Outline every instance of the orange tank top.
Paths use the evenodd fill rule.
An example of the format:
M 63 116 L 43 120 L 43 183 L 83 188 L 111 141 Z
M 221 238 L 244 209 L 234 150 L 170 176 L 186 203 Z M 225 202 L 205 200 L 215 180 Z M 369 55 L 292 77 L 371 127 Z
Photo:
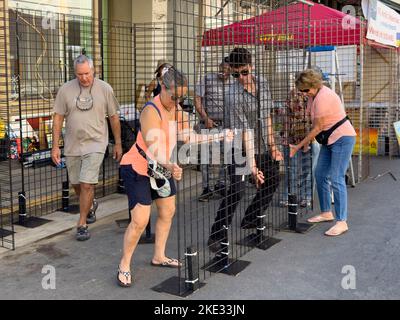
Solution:
M 174 148 L 175 148 L 177 139 L 176 128 L 176 121 L 169 121 L 167 113 L 161 103 L 159 94 L 151 102 L 146 104 L 143 109 L 146 108 L 155 108 L 157 111 L 161 119 L 161 132 L 154 134 L 156 135 L 161 134 L 165 136 L 166 144 L 164 148 L 157 147 L 159 152 L 165 152 L 165 158 L 170 159 Z M 132 165 L 132 167 L 138 174 L 147 176 L 148 161 L 139 153 L 138 146 L 143 150 L 150 159 L 155 159 L 150 149 L 155 146 L 146 146 L 141 130 L 139 130 L 136 142 L 126 154 L 124 154 L 120 163 L 122 165 Z

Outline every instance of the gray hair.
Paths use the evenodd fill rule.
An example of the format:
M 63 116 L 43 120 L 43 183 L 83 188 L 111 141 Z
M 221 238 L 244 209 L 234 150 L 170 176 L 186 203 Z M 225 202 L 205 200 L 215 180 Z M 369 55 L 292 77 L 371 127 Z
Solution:
M 295 86 L 296 84 L 297 89 L 301 90 L 313 88 L 321 88 L 323 84 L 321 72 L 317 71 L 313 69 L 306 69 L 298 74 L 295 81 Z
M 90 68 L 90 69 L 94 70 L 94 65 L 93 60 L 85 55 L 81 54 L 83 55 L 79 55 L 74 61 L 74 69 L 76 72 L 77 65 L 80 64 L 88 63 Z
M 174 68 L 175 67 L 170 67 L 167 72 L 163 75 L 163 77 L 162 81 L 166 88 L 169 89 L 173 86 L 187 86 L 188 82 L 186 76 L 182 73 Z

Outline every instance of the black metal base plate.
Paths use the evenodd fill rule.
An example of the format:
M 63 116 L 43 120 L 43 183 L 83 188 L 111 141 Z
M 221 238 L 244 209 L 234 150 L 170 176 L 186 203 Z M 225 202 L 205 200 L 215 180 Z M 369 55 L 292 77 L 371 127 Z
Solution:
M 218 257 L 215 257 L 205 265 L 205 266 L 201 268 L 204 269 L 210 272 L 215 273 L 221 273 L 233 276 L 236 276 L 248 266 L 251 262 L 247 261 L 239 260 L 227 259 L 221 256 L 216 256 Z
M 262 250 L 266 250 L 273 246 L 281 241 L 281 239 L 278 239 L 270 237 L 266 237 L 262 235 L 258 235 L 255 233 L 249 235 L 236 243 L 243 246 L 254 247 Z
M 186 297 L 195 292 L 186 288 L 186 284 L 184 279 L 183 279 L 179 277 L 175 276 L 168 279 L 156 286 L 152 288 L 152 290 L 161 293 L 165 293 L 181 297 Z M 198 289 L 202 288 L 206 284 L 201 282 L 198 285 Z
M 306 233 L 316 226 L 316 224 L 306 223 L 297 223 L 296 228 L 295 230 L 291 230 L 287 224 L 283 224 L 280 228 L 280 231 L 284 232 L 299 233 L 303 234 Z
M 26 228 L 35 228 L 45 224 L 51 222 L 51 220 L 45 219 L 38 217 L 28 217 L 27 219 L 26 217 L 23 223 L 18 222 L 15 224 L 22 226 Z
M 59 210 L 57 211 L 65 212 L 71 214 L 78 214 L 80 212 L 80 208 L 78 204 L 68 205 L 68 210 L 64 210 L 64 208 L 57 209 Z
M 12 230 L 8 230 L 1 228 L 0 229 L 0 238 L 4 238 L 9 236 L 15 233 L 16 232 L 10 231 Z

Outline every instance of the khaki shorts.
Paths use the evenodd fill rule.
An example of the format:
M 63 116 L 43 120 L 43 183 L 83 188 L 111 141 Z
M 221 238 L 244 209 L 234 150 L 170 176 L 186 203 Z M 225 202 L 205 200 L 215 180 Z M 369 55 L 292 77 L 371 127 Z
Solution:
M 79 185 L 81 183 L 94 184 L 98 183 L 99 170 L 104 158 L 104 153 L 91 153 L 83 156 L 66 156 L 66 162 L 69 180 L 71 184 L 75 185 Z

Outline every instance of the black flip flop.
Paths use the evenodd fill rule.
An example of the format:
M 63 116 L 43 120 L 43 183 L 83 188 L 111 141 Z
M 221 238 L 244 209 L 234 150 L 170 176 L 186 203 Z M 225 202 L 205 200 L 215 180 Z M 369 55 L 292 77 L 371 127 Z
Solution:
M 122 282 L 119 278 L 119 274 L 122 274 L 126 279 L 128 282 L 128 278 L 131 277 L 131 280 L 132 282 L 132 277 L 131 272 L 127 271 L 122 271 L 121 272 L 120 267 L 118 267 L 117 276 L 117 282 L 119 286 L 124 287 L 131 287 L 131 283 L 126 283 Z

